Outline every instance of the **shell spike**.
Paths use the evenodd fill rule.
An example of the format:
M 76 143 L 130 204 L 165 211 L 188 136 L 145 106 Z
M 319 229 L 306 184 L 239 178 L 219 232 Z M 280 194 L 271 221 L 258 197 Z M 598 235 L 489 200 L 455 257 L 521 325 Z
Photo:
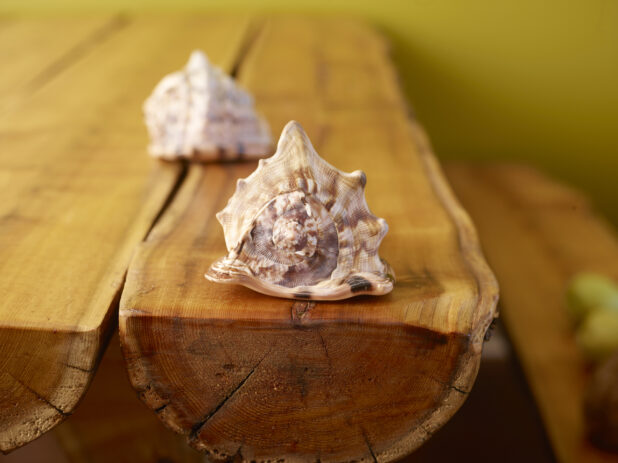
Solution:
M 358 170 L 353 172 L 352 173 L 352 174 L 356 179 L 358 183 L 363 189 L 365 188 L 367 179 L 366 180 L 366 175 L 362 170 Z
M 277 154 L 282 156 L 286 155 L 301 156 L 308 156 L 317 155 L 317 154 L 308 136 L 299 122 L 292 120 L 285 125 L 279 140 L 277 150 Z
M 187 71 L 191 72 L 191 71 L 195 70 L 199 72 L 200 69 L 204 69 L 209 67 L 210 63 L 206 55 L 203 51 L 199 50 L 194 50 L 191 54 L 186 66 Z
M 294 139 L 301 140 L 305 143 L 312 145 L 302 126 L 300 123 L 294 120 L 291 120 L 284 126 L 279 142 L 280 143 L 285 140 L 290 139 Z

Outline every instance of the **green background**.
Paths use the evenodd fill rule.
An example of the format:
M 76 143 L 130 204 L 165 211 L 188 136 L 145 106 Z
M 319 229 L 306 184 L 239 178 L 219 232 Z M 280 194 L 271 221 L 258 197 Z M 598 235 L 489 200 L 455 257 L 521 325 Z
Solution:
M 139 0 L 127 3 L 116 0 L 103 2 L 72 0 L 49 1 L 1 0 L 0 11 L 18 14 L 43 14 L 124 11 L 208 11 L 345 13 L 365 18 L 383 30 L 391 41 L 393 56 L 401 74 L 403 86 L 421 122 L 426 126 L 440 159 L 485 160 L 509 160 L 529 162 L 587 192 L 601 211 L 618 224 L 618 68 L 618 0 L 504 0 L 381 0 L 348 2 L 340 0 L 266 0 L 259 2 L 244 0 Z

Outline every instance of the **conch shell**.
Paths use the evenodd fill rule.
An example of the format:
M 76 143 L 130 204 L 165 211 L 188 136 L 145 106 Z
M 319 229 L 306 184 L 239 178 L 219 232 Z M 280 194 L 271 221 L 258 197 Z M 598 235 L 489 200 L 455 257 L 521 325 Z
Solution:
M 261 293 L 286 298 L 317 300 L 337 300 L 363 294 L 382 295 L 391 291 L 394 283 L 393 273 L 387 263 L 378 256 L 378 247 L 389 229 L 384 219 L 375 217 L 369 210 L 364 195 L 366 176 L 361 170 L 349 173 L 341 172 L 322 159 L 315 150 L 300 124 L 292 120 L 284 127 L 276 152 L 272 157 L 260 161 L 257 169 L 247 178 L 238 180 L 236 190 L 225 208 L 216 215 L 223 227 L 228 255 L 214 262 L 205 277 L 213 282 L 241 284 Z
M 272 141 L 268 125 L 263 118 L 257 116 L 253 106 L 253 98 L 220 69 L 211 64 L 204 53 L 196 50 L 192 54 L 184 69 L 164 77 L 144 104 L 145 121 L 150 135 L 149 152 L 152 156 L 168 160 L 187 159 L 202 161 L 265 157 L 272 154 Z

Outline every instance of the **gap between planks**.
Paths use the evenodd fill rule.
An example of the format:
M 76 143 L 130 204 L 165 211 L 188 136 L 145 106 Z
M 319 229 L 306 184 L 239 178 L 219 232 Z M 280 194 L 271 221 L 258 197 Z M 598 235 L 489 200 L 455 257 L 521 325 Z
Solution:
M 247 56 L 251 47 L 263 26 L 264 19 L 252 19 L 247 27 L 236 57 L 229 72 L 230 77 L 236 78 L 243 63 L 244 58 Z M 157 214 L 142 241 L 146 241 L 150 234 L 173 203 L 184 182 L 191 167 L 191 162 L 184 160 L 174 161 L 181 167 L 176 180 L 171 190 Z M 123 279 L 121 293 L 126 281 L 126 273 Z M 161 162 L 168 162 L 166 161 L 158 161 Z

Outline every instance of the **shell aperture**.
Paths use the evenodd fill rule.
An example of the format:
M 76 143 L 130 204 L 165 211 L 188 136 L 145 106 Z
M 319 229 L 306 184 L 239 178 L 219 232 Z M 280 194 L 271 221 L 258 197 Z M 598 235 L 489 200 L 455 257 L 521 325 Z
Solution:
M 181 70 L 167 75 L 160 81 L 144 104 L 145 121 L 150 137 L 149 153 L 155 157 L 168 160 L 185 159 L 200 161 L 209 161 L 259 158 L 272 154 L 272 142 L 268 125 L 265 120 L 256 114 L 252 96 L 238 85 L 233 79 L 211 63 L 203 52 L 196 50 L 191 55 L 185 67 Z
M 205 277 L 213 282 L 241 284 L 261 293 L 286 298 L 316 300 L 337 300 L 363 294 L 382 295 L 391 291 L 394 283 L 393 273 L 388 264 L 378 256 L 378 248 L 388 229 L 386 222 L 369 211 L 364 195 L 366 176 L 362 171 L 344 173 L 324 161 L 315 150 L 300 124 L 292 120 L 284 127 L 275 155 L 260 161 L 257 169 L 245 179 L 238 180 L 236 191 L 224 209 L 216 215 L 223 228 L 228 255 L 214 262 Z

